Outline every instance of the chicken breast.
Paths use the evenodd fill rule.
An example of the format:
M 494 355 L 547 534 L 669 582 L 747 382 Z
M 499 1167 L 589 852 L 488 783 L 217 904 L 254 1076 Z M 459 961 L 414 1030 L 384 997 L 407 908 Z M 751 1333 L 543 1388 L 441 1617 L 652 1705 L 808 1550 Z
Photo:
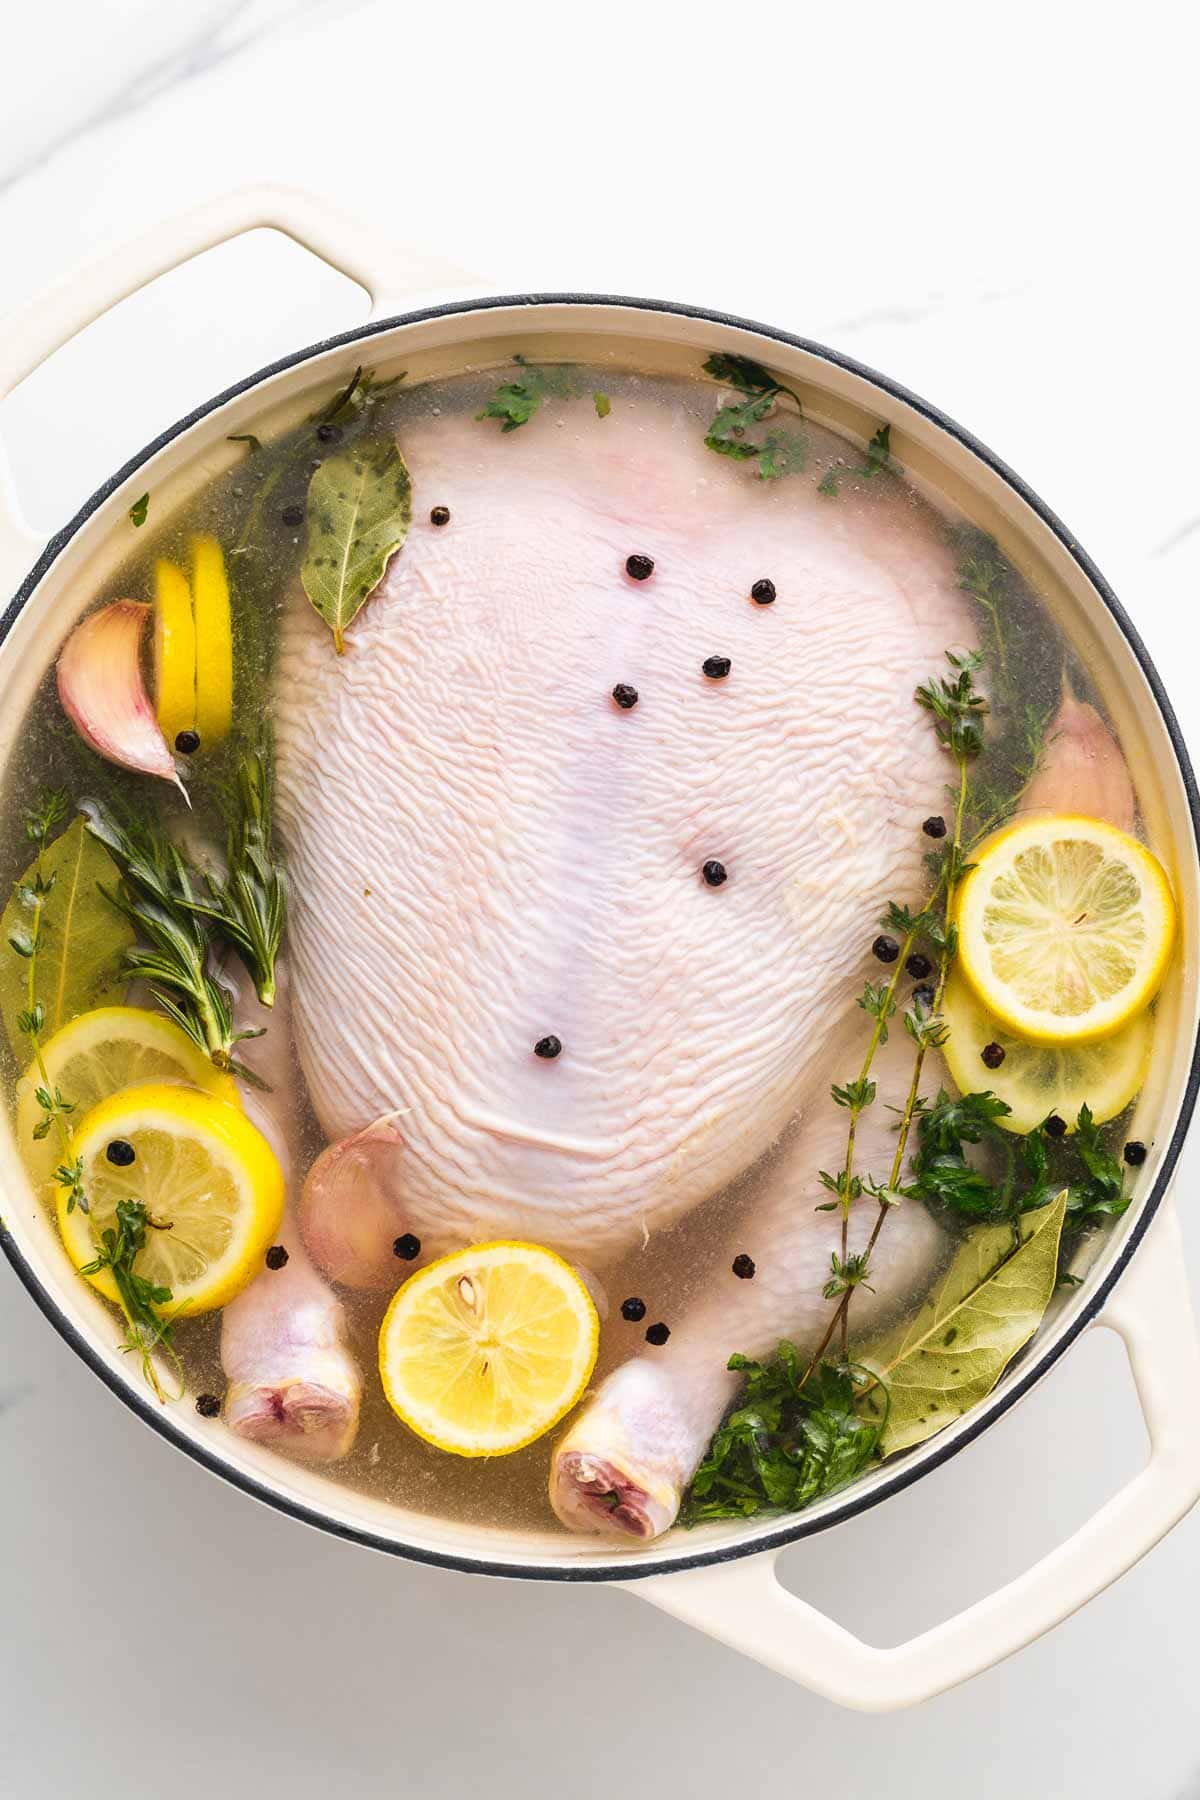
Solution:
M 290 945 L 298 1051 L 320 1122 L 333 1143 L 388 1120 L 385 1188 L 427 1251 L 501 1234 L 538 1240 L 594 1267 L 719 1189 L 774 1142 L 822 1065 L 829 1026 L 851 1006 L 882 901 L 919 891 L 922 818 L 948 767 L 912 692 L 972 632 L 939 522 L 887 475 L 822 497 L 811 480 L 768 483 L 705 450 L 695 419 L 651 399 L 619 401 L 602 423 L 576 409 L 501 437 L 491 423 L 443 418 L 404 433 L 418 515 L 407 544 L 350 633 L 344 658 L 301 594 L 286 620 L 279 672 L 278 815 L 292 876 Z M 631 552 L 654 559 L 647 580 L 625 572 Z M 730 659 L 723 679 L 702 671 L 712 656 Z M 449 525 L 429 524 L 431 506 L 450 507 Z M 774 584 L 773 602 L 750 597 L 761 580 Z M 636 690 L 635 705 L 613 700 L 615 684 Z

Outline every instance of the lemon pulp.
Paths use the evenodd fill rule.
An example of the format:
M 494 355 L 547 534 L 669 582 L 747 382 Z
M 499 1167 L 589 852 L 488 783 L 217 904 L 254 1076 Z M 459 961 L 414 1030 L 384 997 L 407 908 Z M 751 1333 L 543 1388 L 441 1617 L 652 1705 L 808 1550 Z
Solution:
M 230 1103 L 238 1105 L 236 1082 L 217 1068 L 176 1024 L 159 1014 L 134 1007 L 114 1006 L 91 1010 L 66 1023 L 41 1049 L 48 1083 L 73 1110 L 66 1116 L 72 1132 L 94 1105 L 122 1089 L 151 1082 L 182 1083 L 201 1088 Z M 33 1135 L 46 1116 L 36 1097 L 43 1078 L 37 1066 L 32 1064 L 17 1086 L 17 1133 L 20 1150 L 33 1179 L 40 1184 L 48 1180 L 62 1159 L 61 1144 L 55 1130 L 38 1139 Z
M 58 1220 L 66 1250 L 80 1270 L 96 1256 L 104 1231 L 114 1226 L 118 1201 L 141 1201 L 153 1226 L 134 1265 L 137 1275 L 171 1289 L 170 1311 L 193 1314 L 223 1307 L 255 1277 L 283 1216 L 284 1182 L 278 1162 L 266 1141 L 239 1109 L 196 1089 L 150 1083 L 110 1096 L 86 1114 L 72 1142 L 72 1155 L 79 1158 L 90 1211 L 67 1210 L 69 1189 L 58 1189 Z M 125 1167 L 113 1164 L 106 1152 L 115 1139 L 132 1146 L 135 1159 Z M 105 1268 L 87 1277 L 109 1300 L 119 1298 L 110 1273 Z
M 413 1275 L 393 1297 L 379 1333 L 380 1370 L 386 1396 L 398 1416 L 423 1438 L 441 1448 L 468 1457 L 514 1452 L 544 1434 L 577 1402 L 586 1387 L 596 1359 L 600 1326 L 592 1300 L 579 1276 L 560 1258 L 540 1245 L 498 1241 L 455 1252 Z
M 1086 1041 L 1116 1032 L 1148 1004 L 1161 982 L 1174 940 L 1175 908 L 1167 880 L 1155 857 L 1132 837 L 1103 821 L 1075 816 L 1052 816 L 1024 821 L 1000 832 L 983 846 L 962 885 L 956 907 L 960 967 L 987 1010 L 1026 1040 L 1051 1044 Z
M 1079 1110 L 1086 1102 L 1098 1124 L 1122 1113 L 1143 1085 L 1151 1051 L 1152 1027 L 1149 1013 L 1143 1011 L 1124 1027 L 1104 1038 L 1060 1045 L 1036 1044 L 1021 1038 L 987 1012 L 960 975 L 948 983 L 941 1012 L 949 1034 L 941 1050 L 950 1076 L 962 1093 L 991 1089 L 1012 1111 L 997 1122 L 1010 1131 L 1024 1135 L 1055 1113 L 1074 1131 Z M 998 1069 L 988 1068 L 982 1061 L 982 1050 L 993 1043 L 1006 1053 Z

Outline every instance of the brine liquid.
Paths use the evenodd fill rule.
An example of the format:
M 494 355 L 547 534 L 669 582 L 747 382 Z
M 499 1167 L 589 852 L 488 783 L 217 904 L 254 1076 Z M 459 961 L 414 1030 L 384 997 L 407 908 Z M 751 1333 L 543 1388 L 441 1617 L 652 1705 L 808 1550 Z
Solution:
M 86 596 L 88 606 L 120 596 L 151 598 L 156 556 L 184 558 L 189 533 L 210 531 L 228 548 L 234 581 L 236 681 L 239 704 L 270 709 L 275 646 L 285 595 L 301 558 L 303 528 L 288 522 L 302 505 L 313 462 L 301 456 L 280 479 L 250 450 L 171 516 L 160 517 L 152 494 L 148 523 L 133 536 L 132 552 L 113 576 Z M 361 1427 L 352 1453 L 329 1473 L 345 1483 L 439 1517 L 548 1528 L 555 1524 L 546 1496 L 549 1443 L 541 1441 L 510 1457 L 471 1461 L 450 1457 L 419 1440 L 395 1419 L 384 1400 L 376 1372 L 376 1338 L 388 1297 L 349 1292 L 344 1297 L 353 1346 L 365 1376 Z M 642 1349 L 641 1330 L 621 1322 L 619 1306 L 628 1295 L 645 1296 L 650 1320 L 680 1318 L 708 1272 L 713 1242 L 725 1238 L 752 1190 L 768 1176 L 777 1147 L 730 1187 L 677 1223 L 632 1247 L 617 1265 L 593 1273 L 604 1320 L 596 1384 L 619 1362 Z M 63 786 L 74 799 L 95 793 L 141 805 L 152 799 L 183 827 L 183 807 L 152 783 L 104 765 L 78 742 L 60 711 L 49 671 L 0 798 L 0 857 L 11 880 L 28 860 L 21 813 L 39 786 Z M 710 382 L 658 378 L 606 368 L 574 370 L 572 397 L 548 395 L 542 406 L 560 436 L 563 465 L 586 453 L 590 434 L 599 429 L 590 395 L 605 393 L 614 408 L 660 423 L 667 415 L 673 432 L 699 443 L 712 420 L 719 392 Z M 1044 607 L 1010 572 L 1006 590 L 1005 657 L 1031 707 L 1052 711 L 1066 673 L 1081 696 L 1105 705 Z M 379 407 L 376 420 L 403 441 L 410 426 L 477 413 L 512 369 L 481 371 L 415 386 L 399 383 Z M 192 1393 L 223 1393 L 218 1316 L 179 1324 L 175 1337 Z M 855 482 L 864 464 L 863 447 L 809 421 L 809 481 Z M 188 831 L 217 831 L 213 797 L 226 771 L 220 757 L 194 760 L 189 783 L 195 804 Z M 478 424 L 479 468 L 502 467 L 508 441 L 495 422 Z M 788 509 L 789 480 L 763 484 L 762 506 Z M 923 517 L 938 495 L 906 487 L 906 504 Z M 945 527 L 970 551 L 972 528 L 945 509 Z M 306 1141 L 311 1157 L 323 1146 L 315 1119 L 309 1114 Z M 709 478 L 703 457 L 696 457 L 697 500 Z M 892 897 L 916 903 L 918 895 L 879 895 L 881 906 Z M 830 1056 L 829 1080 L 846 1073 Z M 930 645 L 931 670 L 940 658 L 940 646 Z M 20 1071 L 8 1055 L 9 1086 Z M 397 1261 L 397 1286 L 409 1268 Z M 930 812 L 944 802 L 933 792 Z

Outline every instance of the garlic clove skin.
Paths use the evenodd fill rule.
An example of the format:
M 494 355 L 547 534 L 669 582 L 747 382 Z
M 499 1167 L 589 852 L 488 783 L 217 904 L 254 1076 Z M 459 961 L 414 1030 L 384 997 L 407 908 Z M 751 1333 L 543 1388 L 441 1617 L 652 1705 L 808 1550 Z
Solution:
M 1047 732 L 1046 747 L 1039 770 L 1023 794 L 1018 812 L 1041 810 L 1100 818 L 1129 833 L 1135 822 L 1136 803 L 1131 776 L 1119 744 L 1096 709 L 1067 692 Z
M 141 642 L 150 607 L 134 600 L 118 600 L 87 616 L 70 635 L 57 661 L 57 689 L 63 708 L 85 742 L 108 761 L 180 784 L 174 758 L 159 726 L 141 674 Z

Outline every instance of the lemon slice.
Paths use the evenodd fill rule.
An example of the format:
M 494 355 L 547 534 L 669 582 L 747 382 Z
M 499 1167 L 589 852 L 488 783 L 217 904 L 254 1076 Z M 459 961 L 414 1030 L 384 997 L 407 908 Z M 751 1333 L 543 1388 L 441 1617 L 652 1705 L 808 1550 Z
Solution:
M 151 1230 L 134 1266 L 137 1275 L 171 1290 L 170 1313 L 198 1314 L 228 1304 L 259 1272 L 282 1219 L 285 1190 L 281 1168 L 269 1145 L 239 1109 L 198 1090 L 157 1083 L 122 1091 L 99 1103 L 85 1116 L 72 1142 L 72 1155 L 81 1159 L 83 1184 L 91 1212 L 67 1211 L 68 1189 L 58 1189 L 58 1221 L 68 1254 L 79 1269 L 94 1259 L 105 1229 L 114 1226 L 117 1202 L 124 1199 L 141 1201 L 158 1229 Z M 115 1166 L 105 1152 L 116 1139 L 132 1146 L 135 1160 L 127 1166 Z M 87 1278 L 111 1301 L 119 1298 L 110 1272 L 104 1269 Z
M 494 1242 L 453 1253 L 413 1275 L 396 1293 L 383 1320 L 379 1342 L 380 1370 L 386 1396 L 394 1411 L 415 1433 L 443 1450 L 472 1457 L 512 1453 L 544 1434 L 581 1398 L 598 1355 L 599 1320 L 581 1278 L 553 1252 L 529 1243 Z
M 232 723 L 233 693 L 233 655 L 230 598 L 224 555 L 218 540 L 205 534 L 191 539 L 196 669 L 195 674 L 195 727 L 205 748 L 227 736 Z
M 155 564 L 155 593 L 153 651 L 157 718 L 162 732 L 171 747 L 178 732 L 194 728 L 196 708 L 196 641 L 190 588 L 186 577 L 177 564 L 161 559 Z
M 50 1089 L 57 1089 L 72 1109 L 67 1122 L 72 1131 L 94 1105 L 121 1089 L 153 1081 L 189 1084 L 237 1106 L 237 1082 L 216 1067 L 178 1026 L 160 1014 L 134 1007 L 114 1006 L 90 1010 L 67 1023 L 43 1047 L 42 1056 Z M 41 1186 L 63 1159 L 60 1138 L 55 1129 L 39 1140 L 33 1135 L 46 1116 L 36 1097 L 43 1078 L 37 1067 L 32 1065 L 17 1085 L 17 1132 L 20 1149 L 33 1179 Z
M 1035 1044 L 1017 1036 L 984 1009 L 964 979 L 957 975 L 947 986 L 941 1011 L 949 1034 L 941 1050 L 951 1078 L 962 1093 L 991 1090 L 1012 1109 L 1010 1114 L 997 1122 L 1012 1132 L 1026 1134 L 1054 1113 L 1074 1131 L 1080 1107 L 1086 1102 L 1098 1124 L 1119 1115 L 1143 1086 L 1151 1052 L 1152 1028 L 1149 1012 L 1143 1011 L 1125 1026 L 1105 1038 L 1059 1046 Z M 982 1051 L 994 1043 L 1006 1053 L 998 1069 L 989 1068 L 982 1060 Z
M 984 844 L 960 890 L 956 907 L 960 966 L 987 1009 L 1018 1034 L 1033 1041 L 1054 1044 L 1087 1041 L 1115 1032 L 1148 1004 L 1161 983 L 1175 937 L 1175 910 L 1170 888 L 1160 864 L 1144 846 L 1112 825 L 1087 817 L 1050 815 L 1009 826 Z

